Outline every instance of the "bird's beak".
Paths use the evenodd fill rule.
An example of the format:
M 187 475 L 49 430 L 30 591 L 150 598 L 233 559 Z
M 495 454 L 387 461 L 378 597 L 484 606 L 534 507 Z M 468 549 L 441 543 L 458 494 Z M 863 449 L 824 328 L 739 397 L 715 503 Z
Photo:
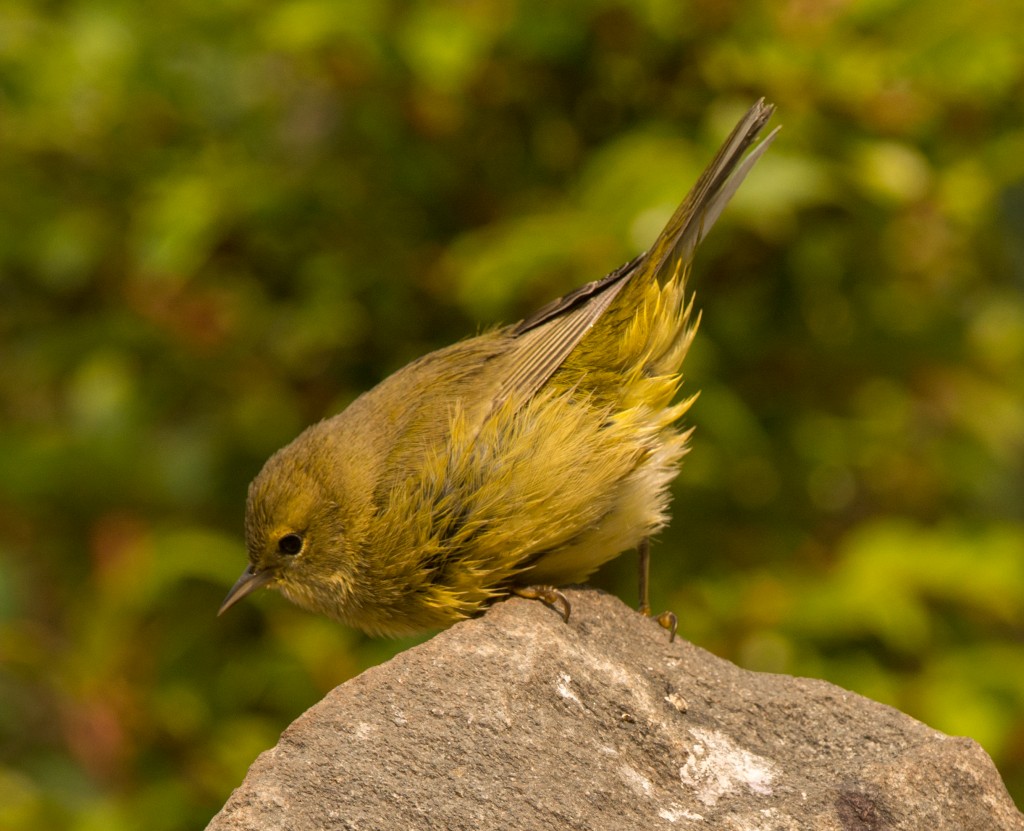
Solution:
M 257 572 L 254 567 L 250 564 L 230 590 L 218 610 L 218 617 L 240 600 L 270 582 L 275 574 L 269 569 Z

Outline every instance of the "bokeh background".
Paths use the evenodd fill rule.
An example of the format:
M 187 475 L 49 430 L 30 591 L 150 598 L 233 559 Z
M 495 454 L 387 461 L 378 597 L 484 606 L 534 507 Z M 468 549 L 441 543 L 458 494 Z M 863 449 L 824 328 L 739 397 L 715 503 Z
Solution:
M 686 367 L 688 389 L 703 391 L 689 419 L 698 428 L 676 490 L 674 521 L 654 548 L 654 606 L 679 611 L 683 636 L 748 668 L 820 677 L 898 707 L 941 730 L 975 737 L 994 758 L 1019 805 L 1024 798 L 1024 19 L 1016 2 L 617 0 L 355 1 L 7 0 L 0 7 L 0 828 L 169 829 L 202 827 L 282 729 L 332 687 L 414 642 L 371 640 L 262 592 L 218 621 L 213 613 L 245 563 L 241 534 L 246 485 L 272 451 L 410 359 L 497 321 L 515 321 L 546 300 L 608 271 L 646 247 L 740 113 L 761 94 L 778 104 L 783 132 L 704 245 L 693 278 L 705 319 Z M 598 584 L 635 603 L 634 559 L 627 555 L 597 576 Z

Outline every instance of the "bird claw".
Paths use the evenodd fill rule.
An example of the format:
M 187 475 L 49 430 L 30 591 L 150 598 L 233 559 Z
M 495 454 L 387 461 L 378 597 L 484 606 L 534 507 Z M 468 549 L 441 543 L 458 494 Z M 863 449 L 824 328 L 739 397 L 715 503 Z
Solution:
M 571 605 L 563 593 L 553 586 L 544 585 L 517 587 L 512 589 L 512 594 L 527 599 L 538 600 L 559 613 L 562 617 L 565 623 L 568 623 L 571 611 Z
M 652 618 L 664 629 L 668 631 L 670 636 L 669 641 L 673 643 L 677 632 L 678 623 L 678 619 L 674 612 L 670 611 L 665 611 L 657 615 L 653 615 L 649 606 L 645 604 L 639 607 L 638 611 L 646 617 Z

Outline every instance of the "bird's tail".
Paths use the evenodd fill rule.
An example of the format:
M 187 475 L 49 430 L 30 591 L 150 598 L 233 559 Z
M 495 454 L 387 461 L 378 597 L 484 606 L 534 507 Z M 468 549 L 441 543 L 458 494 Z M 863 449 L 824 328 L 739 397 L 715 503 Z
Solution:
M 607 279 L 607 286 L 598 285 L 589 303 L 604 302 L 604 308 L 552 376 L 553 384 L 587 390 L 594 398 L 625 407 L 643 403 L 655 410 L 666 408 L 680 386 L 679 369 L 695 333 L 692 297 L 686 290 L 686 279 L 697 247 L 748 174 L 775 137 L 775 130 L 744 158 L 775 109 L 761 99 L 746 113 L 645 254 Z M 671 419 L 677 418 L 687 407 L 678 404 L 671 409 Z
M 529 318 L 507 329 L 517 345 L 509 354 L 507 370 L 495 399 L 497 404 L 510 398 L 525 401 L 549 381 L 561 388 L 570 387 L 587 391 L 599 400 L 622 402 L 634 397 L 622 388 L 634 374 L 661 376 L 665 389 L 679 384 L 676 375 L 692 336 L 691 307 L 685 304 L 684 282 L 697 246 L 776 134 L 772 133 L 744 159 L 745 154 L 775 110 L 761 98 L 739 122 L 647 252 L 603 278 L 590 283 L 546 305 Z
M 644 282 L 647 277 L 654 276 L 664 279 L 671 276 L 680 266 L 684 269 L 692 259 L 697 246 L 714 224 L 747 175 L 775 138 L 779 128 L 774 129 L 745 159 L 744 155 L 774 112 L 774 106 L 766 103 L 762 97 L 736 126 L 670 219 L 653 244 L 643 256 L 630 277 L 631 282 Z

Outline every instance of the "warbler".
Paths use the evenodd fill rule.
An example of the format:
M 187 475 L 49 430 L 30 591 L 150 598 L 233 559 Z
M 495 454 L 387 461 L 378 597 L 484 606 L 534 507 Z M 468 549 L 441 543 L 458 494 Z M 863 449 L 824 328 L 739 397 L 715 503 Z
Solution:
M 696 396 L 674 401 L 681 384 L 680 369 L 699 322 L 685 286 L 695 249 L 773 138 L 777 129 L 747 154 L 775 109 L 761 99 L 744 115 L 648 251 L 603 277 L 561 297 L 519 323 L 498 328 L 431 353 L 397 371 L 339 413 L 312 426 L 271 457 L 249 487 L 245 523 L 249 565 L 223 601 L 219 614 L 260 587 L 275 587 L 294 603 L 375 635 L 402 635 L 444 627 L 481 611 L 494 600 L 514 594 L 543 600 L 569 619 L 570 604 L 556 586 L 583 581 L 601 565 L 630 547 L 639 550 L 640 611 L 648 616 L 649 538 L 668 522 L 669 490 L 692 433 L 677 424 Z M 656 618 L 675 637 L 676 616 L 667 611 Z

